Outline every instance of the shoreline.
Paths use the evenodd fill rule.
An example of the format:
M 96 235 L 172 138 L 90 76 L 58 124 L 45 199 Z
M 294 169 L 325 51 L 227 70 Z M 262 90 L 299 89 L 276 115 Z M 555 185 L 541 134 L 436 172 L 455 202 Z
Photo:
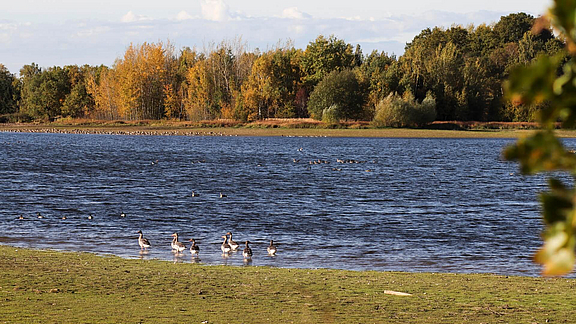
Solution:
M 541 273 L 523 274 L 514 273 L 510 274 L 493 272 L 484 272 L 480 271 L 476 272 L 457 272 L 446 270 L 417 270 L 410 270 L 384 269 L 362 269 L 348 268 L 326 267 L 308 267 L 265 265 L 253 265 L 253 267 L 259 267 L 276 269 L 299 270 L 315 270 L 338 271 L 347 271 L 360 273 L 367 272 L 377 272 L 381 273 L 394 272 L 409 274 L 433 274 L 456 275 L 481 275 L 504 276 L 510 276 L 522 278 L 537 278 L 541 277 Z M 141 254 L 140 256 L 131 256 L 115 254 L 112 252 L 104 252 L 102 253 L 91 251 L 68 250 L 64 249 L 37 247 L 22 247 L 10 244 L 9 242 L 0 242 L 0 248 L 3 247 L 41 252 L 48 252 L 70 254 L 88 254 L 97 257 L 110 257 L 119 258 L 125 260 L 130 260 L 153 261 L 184 264 L 193 264 L 201 266 L 212 267 L 222 266 L 225 264 L 205 262 L 198 260 L 191 262 L 191 257 L 186 249 L 182 257 L 178 257 L 178 262 L 175 258 L 171 260 L 166 258 L 151 257 L 147 257 Z M 576 280 L 576 271 L 564 277 L 567 279 L 572 279 Z M 242 267 L 243 265 L 239 263 L 235 264 L 231 262 L 225 265 L 229 267 Z M 237 257 L 241 259 L 241 251 L 237 251 Z M 206 251 L 201 254 L 206 254 Z
M 576 315 L 573 305 L 576 298 L 571 292 L 576 285 L 576 279 L 519 277 L 488 274 L 415 273 L 364 271 L 360 272 L 322 269 L 292 269 L 244 266 L 240 267 L 199 265 L 164 261 L 124 259 L 112 256 L 98 256 L 89 253 L 42 251 L 0 245 L 0 317 L 8 323 L 37 321 L 66 323 L 127 322 L 156 323 L 160 322 L 223 323 L 234 321 L 250 323 L 378 323 L 394 321 L 418 323 L 507 322 L 561 322 Z
M 96 126 L 78 125 L 6 124 L 0 124 L 0 132 L 27 133 L 87 134 L 108 135 L 153 136 L 235 136 L 290 137 L 354 137 L 377 138 L 503 138 L 516 139 L 532 135 L 537 130 L 531 129 L 515 129 L 453 130 L 431 129 L 385 128 L 381 129 L 371 128 L 306 128 L 272 127 L 194 127 L 174 125 L 102 125 Z M 556 130 L 556 136 L 564 138 L 576 138 L 576 130 Z

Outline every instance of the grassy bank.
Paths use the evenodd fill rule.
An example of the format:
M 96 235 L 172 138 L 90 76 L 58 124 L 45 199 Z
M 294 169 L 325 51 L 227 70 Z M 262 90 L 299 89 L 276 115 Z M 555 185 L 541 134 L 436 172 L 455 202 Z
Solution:
M 164 261 L 127 260 L 115 257 L 102 257 L 89 254 L 31 250 L 0 246 L 0 323 L 156 323 L 161 322 L 206 323 L 384 323 L 388 322 L 437 323 L 512 323 L 569 323 L 575 318 L 576 280 L 511 277 L 482 274 L 444 274 L 381 272 L 361 272 L 330 270 L 284 269 L 258 267 L 205 266 L 194 264 L 176 264 Z M 410 293 L 411 297 L 394 295 L 390 291 Z
M 293 136 L 316 137 L 369 137 L 392 138 L 516 138 L 528 136 L 535 131 L 531 129 L 512 128 L 492 129 L 484 129 L 478 128 L 462 130 L 428 129 L 403 129 L 387 128 L 383 129 L 369 128 L 299 128 L 285 127 L 281 125 L 277 125 L 270 127 L 264 127 L 256 125 L 232 126 L 211 125 L 202 127 L 195 125 L 188 125 L 181 123 L 143 123 L 121 124 L 114 123 L 97 125 L 87 124 L 55 124 L 0 124 L 0 131 L 33 132 L 64 133 L 114 134 L 127 135 L 175 135 L 210 136 Z M 576 130 L 556 130 L 558 137 L 576 137 Z

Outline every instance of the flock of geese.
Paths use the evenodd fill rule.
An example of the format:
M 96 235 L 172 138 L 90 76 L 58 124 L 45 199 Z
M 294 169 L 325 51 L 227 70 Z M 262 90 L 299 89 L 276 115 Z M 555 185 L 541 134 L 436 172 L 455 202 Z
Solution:
M 237 252 L 240 245 L 232 239 L 232 232 L 227 232 L 226 235 L 221 236 L 224 240 L 221 245 L 221 249 L 224 256 L 229 256 L 231 252 Z M 177 253 L 181 253 L 186 249 L 186 245 L 178 240 L 178 232 L 171 235 L 173 238 L 171 245 L 173 251 Z M 151 247 L 151 243 L 148 239 L 143 237 L 143 233 L 140 229 L 137 233 L 139 234 L 138 241 L 141 250 L 145 250 Z M 251 259 L 253 255 L 252 249 L 249 247 L 250 241 L 245 241 L 245 247 L 243 250 L 243 255 L 245 259 Z M 188 240 L 192 243 L 189 249 L 193 257 L 199 255 L 199 247 L 196 243 L 195 239 Z M 275 256 L 277 252 L 277 248 L 274 244 L 273 240 L 270 240 L 270 243 L 266 250 L 270 256 Z M 37 212 L 36 214 L 38 219 L 43 219 L 44 217 L 41 213 Z M 93 219 L 93 216 L 91 213 L 88 217 L 89 221 Z M 126 214 L 122 212 L 119 217 L 126 217 Z M 18 219 L 22 220 L 25 218 L 21 214 Z M 220 193 L 221 198 L 226 196 Z M 66 215 L 61 218 L 66 220 Z
M 220 247 L 224 256 L 229 256 L 230 253 L 237 251 L 240 245 L 232 239 L 232 232 L 228 232 L 222 236 L 224 240 Z M 182 242 L 179 241 L 178 233 L 174 233 L 171 235 L 173 238 L 171 245 L 172 250 L 177 253 L 181 253 L 186 250 L 186 245 Z M 140 229 L 137 233 L 139 234 L 138 242 L 141 250 L 145 250 L 151 247 L 151 243 L 148 239 L 143 237 L 143 233 Z M 251 259 L 253 255 L 252 249 L 249 247 L 250 241 L 245 241 L 245 246 L 242 254 L 245 259 Z M 195 240 L 192 238 L 188 241 L 193 242 L 189 249 L 193 257 L 194 256 L 198 256 L 200 249 Z M 267 249 L 267 251 L 270 256 L 276 255 L 277 249 L 272 239 Z

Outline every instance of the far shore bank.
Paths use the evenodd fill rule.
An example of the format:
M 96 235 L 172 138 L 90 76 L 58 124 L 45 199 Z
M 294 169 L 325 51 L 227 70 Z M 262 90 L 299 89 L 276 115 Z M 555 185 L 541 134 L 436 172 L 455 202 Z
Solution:
M 301 124 L 286 123 L 282 121 L 269 121 L 265 123 L 237 124 L 214 123 L 206 124 L 189 124 L 181 122 L 161 122 L 141 121 L 141 122 L 77 123 L 12 123 L 0 124 L 0 132 L 49 133 L 126 135 L 175 136 L 266 136 L 311 137 L 356 137 L 379 138 L 509 138 L 514 139 L 528 136 L 535 132 L 534 125 L 527 127 L 523 124 L 515 128 L 513 123 L 504 126 L 500 123 L 496 125 L 484 126 L 477 124 L 472 125 L 462 124 L 454 129 L 442 129 L 447 125 L 451 128 L 455 125 L 445 123 L 436 125 L 436 129 L 384 128 L 372 128 L 364 124 L 341 125 L 330 128 L 318 126 L 318 123 L 308 122 Z M 566 138 L 576 138 L 576 130 L 556 130 L 556 136 Z
M 523 323 L 568 322 L 576 316 L 574 288 L 576 279 L 521 277 L 486 274 L 415 273 L 310 269 L 291 269 L 245 266 L 213 266 L 152 260 L 138 260 L 84 253 L 33 250 L 0 245 L 0 321 L 7 323 L 38 322 L 63 323 L 152 323 L 175 322 L 198 323 L 380 323 L 390 322 L 417 323 L 475 323 L 510 322 Z

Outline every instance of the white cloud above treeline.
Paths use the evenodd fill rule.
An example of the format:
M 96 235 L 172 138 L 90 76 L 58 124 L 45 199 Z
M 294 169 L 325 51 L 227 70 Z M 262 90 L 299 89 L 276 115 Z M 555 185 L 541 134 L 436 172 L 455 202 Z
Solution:
M 113 21 L 95 19 L 71 21 L 60 23 L 26 23 L 4 20 L 0 20 L 0 62 L 8 67 L 14 74 L 24 65 L 34 62 L 43 67 L 73 64 L 112 65 L 115 59 L 122 56 L 129 43 L 155 42 L 168 40 L 178 48 L 186 46 L 201 49 L 210 43 L 242 37 L 252 51 L 256 48 L 263 50 L 270 49 L 280 42 L 290 40 L 296 47 L 304 48 L 319 35 L 333 35 L 355 45 L 359 43 L 366 54 L 375 49 L 389 53 L 402 54 L 405 43 L 409 41 L 423 29 L 436 26 L 449 27 L 453 24 L 467 25 L 494 22 L 507 13 L 483 11 L 466 14 L 433 11 L 412 15 L 391 15 L 381 19 L 353 17 L 329 18 L 317 18 L 294 7 L 285 8 L 270 16 L 254 17 L 238 12 L 232 12 L 223 0 L 201 0 L 201 16 L 192 16 L 185 11 L 175 12 L 173 16 L 161 19 L 144 16 L 133 10 Z

